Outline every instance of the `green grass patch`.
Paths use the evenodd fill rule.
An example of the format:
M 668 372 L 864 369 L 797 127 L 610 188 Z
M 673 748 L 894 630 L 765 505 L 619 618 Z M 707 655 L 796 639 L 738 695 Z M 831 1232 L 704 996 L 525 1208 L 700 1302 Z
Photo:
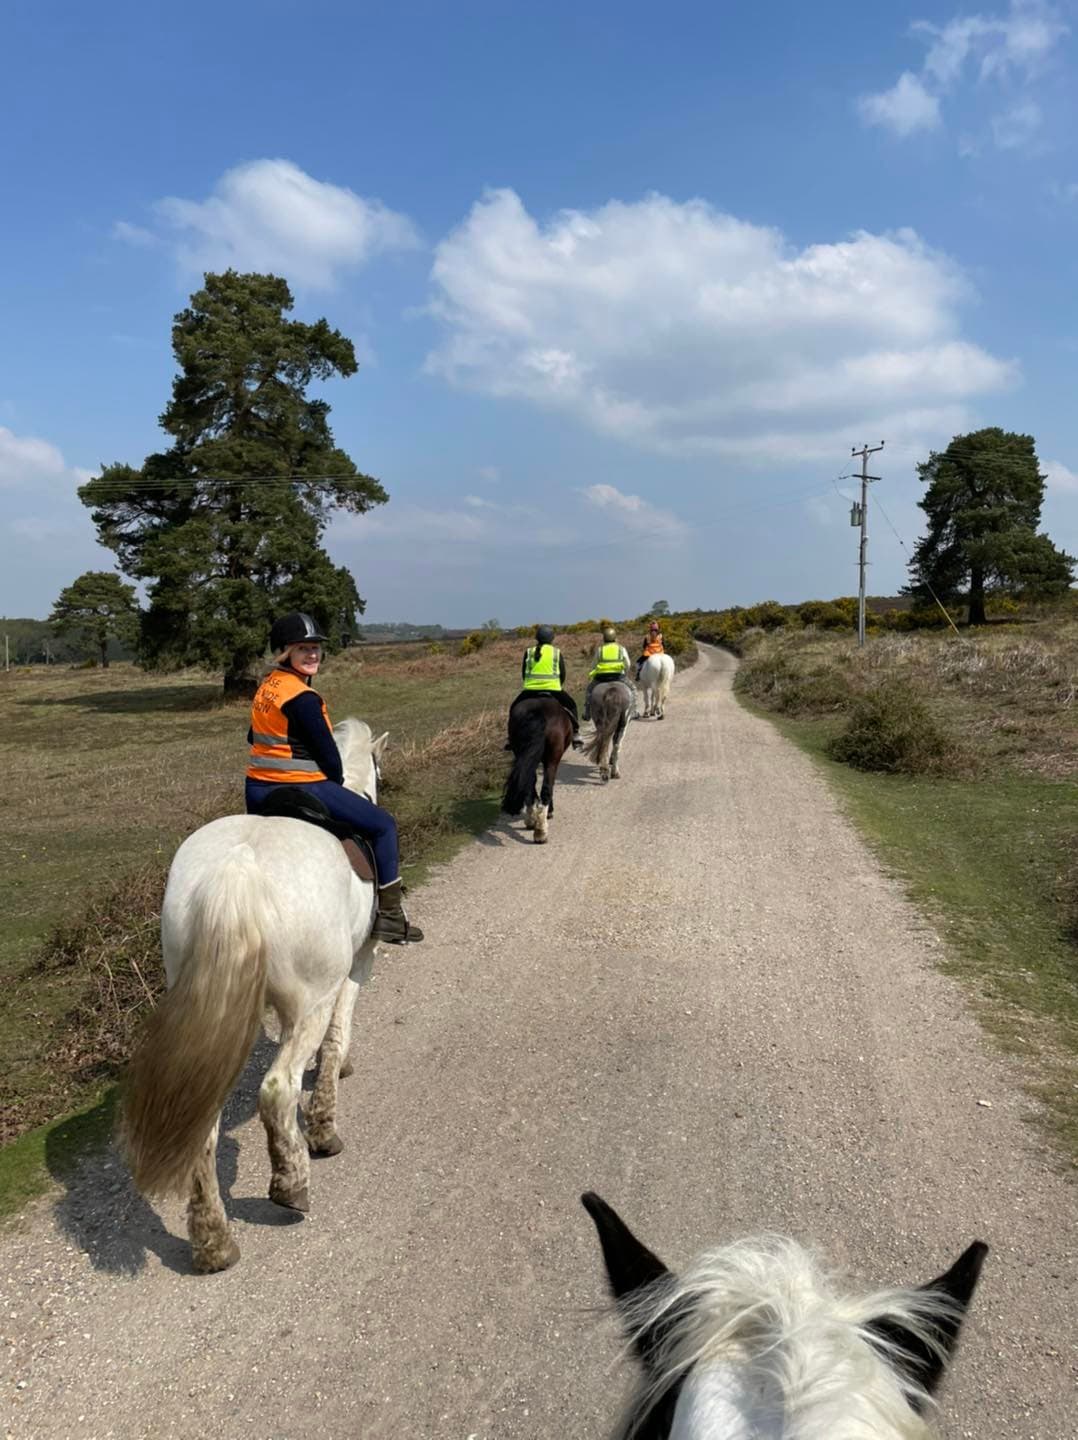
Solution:
M 29 1201 L 47 1192 L 70 1171 L 81 1155 L 105 1143 L 113 1130 L 118 1087 L 110 1086 L 99 1095 L 92 1098 L 76 1111 L 23 1134 L 0 1150 L 0 1219 L 6 1219 L 15 1214 Z

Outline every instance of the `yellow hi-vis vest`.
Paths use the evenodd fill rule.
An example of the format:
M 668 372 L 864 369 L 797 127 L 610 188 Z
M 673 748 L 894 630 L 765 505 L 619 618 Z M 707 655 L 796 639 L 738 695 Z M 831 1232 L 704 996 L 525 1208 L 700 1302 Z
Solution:
M 530 647 L 526 653 L 525 671 L 523 685 L 524 691 L 560 691 L 562 687 L 560 671 L 561 665 L 561 652 L 553 645 L 543 645 L 537 659 L 536 651 L 537 647 Z
M 590 678 L 594 678 L 604 675 L 621 675 L 625 673 L 626 667 L 621 644 L 615 643 L 605 643 L 601 648 L 598 660 L 590 672 Z

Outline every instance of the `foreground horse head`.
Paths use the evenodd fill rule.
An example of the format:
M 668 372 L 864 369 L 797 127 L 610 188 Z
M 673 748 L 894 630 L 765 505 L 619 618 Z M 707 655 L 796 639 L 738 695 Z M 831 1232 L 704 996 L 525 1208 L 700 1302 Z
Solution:
M 641 1386 L 618 1433 L 620 1440 L 927 1440 L 933 1433 L 925 1417 L 952 1353 L 988 1247 L 975 1241 L 944 1274 L 923 1287 L 894 1289 L 856 1298 L 843 1293 L 810 1255 L 791 1240 L 774 1237 L 738 1242 L 704 1255 L 679 1276 L 673 1274 L 596 1194 L 581 1197 L 598 1230 L 612 1293 L 644 1374 Z
M 511 816 L 526 810 L 526 824 L 533 829 L 535 843 L 546 843 L 549 837 L 548 820 L 553 814 L 553 793 L 558 769 L 562 758 L 572 741 L 572 724 L 569 714 L 559 701 L 539 693 L 534 696 L 518 700 L 511 708 L 509 718 L 509 740 L 514 756 L 514 761 L 503 792 L 502 811 Z M 537 784 L 537 771 L 541 764 L 543 771 L 541 786 Z
M 203 1272 L 225 1269 L 240 1257 L 218 1190 L 216 1152 L 220 1111 L 251 1053 L 267 1003 L 280 1021 L 281 1046 L 259 1092 L 259 1109 L 267 1134 L 272 1165 L 270 1199 L 295 1210 L 308 1209 L 309 1153 L 335 1154 L 343 1147 L 336 1133 L 337 1080 L 348 1049 L 355 994 L 372 960 L 373 887 L 356 877 L 336 837 L 296 818 L 234 815 L 205 824 L 182 843 L 170 867 L 160 924 L 168 991 L 149 1018 L 125 1080 L 120 1130 L 136 1186 L 147 1196 L 186 1194 L 194 1269 Z M 376 800 L 379 761 L 388 737 L 374 738 L 366 723 L 347 719 L 334 730 L 348 788 Z M 319 1070 L 306 1115 L 306 1136 L 297 1127 L 297 1106 L 305 1063 L 321 1048 Z
M 664 719 L 664 707 L 670 691 L 675 671 L 675 664 L 671 656 L 664 654 L 648 656 L 641 667 L 639 683 L 643 693 L 642 718 Z
M 585 751 L 588 758 L 597 762 L 602 782 L 620 778 L 619 760 L 620 748 L 634 700 L 633 692 L 628 683 L 617 681 L 610 681 L 596 686 L 591 701 L 591 711 L 597 732 Z

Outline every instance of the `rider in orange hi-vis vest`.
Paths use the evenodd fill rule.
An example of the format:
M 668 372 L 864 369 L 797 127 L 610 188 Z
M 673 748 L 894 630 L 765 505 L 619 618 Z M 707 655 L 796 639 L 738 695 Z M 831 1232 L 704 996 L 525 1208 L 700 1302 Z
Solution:
M 301 787 L 322 802 L 333 818 L 344 822 L 370 843 L 378 870 L 378 908 L 372 938 L 395 943 L 422 941 L 423 932 L 409 921 L 403 909 L 396 822 L 386 810 L 344 785 L 343 767 L 324 701 L 311 684 L 321 665 L 324 638 L 311 616 L 294 611 L 274 622 L 269 641 L 276 658 L 275 666 L 261 684 L 253 700 L 248 738 L 250 749 L 246 778 L 246 809 L 256 815 L 281 786 Z
M 651 656 L 665 653 L 662 633 L 658 621 L 652 621 L 643 639 L 642 646 L 642 652 L 636 663 L 636 679 L 639 683 L 641 668 L 645 660 Z

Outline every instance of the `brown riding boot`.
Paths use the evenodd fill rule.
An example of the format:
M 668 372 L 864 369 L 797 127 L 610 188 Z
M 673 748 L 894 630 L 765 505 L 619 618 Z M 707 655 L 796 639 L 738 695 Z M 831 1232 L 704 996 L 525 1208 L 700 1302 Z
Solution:
M 377 941 L 400 944 L 421 942 L 424 937 L 422 930 L 408 920 L 402 901 L 402 883 L 399 879 L 378 889 L 378 912 L 372 932 L 372 938 Z

